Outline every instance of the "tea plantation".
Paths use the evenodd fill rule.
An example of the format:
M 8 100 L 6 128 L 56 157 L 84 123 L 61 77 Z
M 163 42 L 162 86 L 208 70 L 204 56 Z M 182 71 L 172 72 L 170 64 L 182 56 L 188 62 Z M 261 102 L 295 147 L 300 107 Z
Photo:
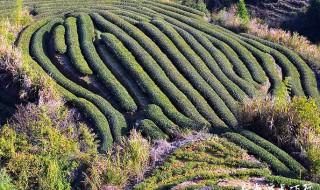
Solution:
M 25 0 L 23 6 L 28 8 L 36 22 L 24 29 L 16 42 L 18 47 L 22 49 L 23 59 L 35 69 L 52 78 L 57 84 L 58 88 L 68 105 L 78 108 L 88 121 L 101 142 L 99 148 L 101 152 L 107 151 L 134 127 L 153 140 L 160 139 L 170 140 L 178 136 L 177 131 L 209 129 L 211 133 L 218 134 L 224 137 L 213 137 L 201 142 L 187 144 L 170 155 L 165 164 L 151 173 L 151 177 L 134 187 L 138 189 L 163 189 L 173 187 L 185 181 L 197 178 L 197 183 L 193 184 L 194 188 L 217 184 L 220 178 L 259 177 L 269 177 L 270 183 L 280 184 L 291 181 L 287 178 L 298 178 L 306 172 L 305 168 L 281 149 L 251 132 L 238 129 L 239 121 L 237 117 L 240 104 L 247 99 L 263 95 L 275 93 L 285 79 L 290 76 L 290 96 L 313 97 L 320 106 L 320 98 L 315 75 L 309 66 L 298 54 L 283 46 L 246 34 L 239 35 L 216 25 L 206 22 L 204 13 L 182 5 L 164 2 L 137 0 L 126 1 L 114 0 L 83 0 L 71 1 Z M 12 1 L 0 0 L 0 16 L 5 19 L 13 7 Z M 6 96 L 0 92 L 0 113 L 10 113 L 12 104 L 6 100 Z M 241 148 L 268 165 L 269 170 L 265 164 L 243 159 L 247 154 Z M 271 174 L 284 177 L 272 177 Z

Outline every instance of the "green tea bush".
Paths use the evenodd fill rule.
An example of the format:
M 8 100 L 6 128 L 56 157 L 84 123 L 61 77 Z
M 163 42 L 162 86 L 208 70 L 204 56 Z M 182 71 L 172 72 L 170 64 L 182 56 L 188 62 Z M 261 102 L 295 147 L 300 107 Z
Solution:
M 148 119 L 145 119 L 141 121 L 139 125 L 139 129 L 147 136 L 151 138 L 153 140 L 158 140 L 162 139 L 165 140 L 169 139 L 169 137 L 159 129 L 157 125 L 152 121 Z
M 77 27 L 76 18 L 72 17 L 70 17 L 66 19 L 64 23 L 66 31 L 66 41 L 68 52 L 71 62 L 76 69 L 82 74 L 87 75 L 91 75 L 92 71 L 85 60 L 84 57 L 81 52 L 79 39 L 78 38 L 78 32 Z
M 226 138 L 243 148 L 247 150 L 248 152 L 253 154 L 269 164 L 274 172 L 281 175 L 289 177 L 294 177 L 295 175 L 280 161 L 274 156 L 266 150 L 249 140 L 242 136 L 236 133 L 228 133 L 224 134 L 225 139 Z
M 54 42 L 53 41 L 54 49 L 55 51 L 60 54 L 63 54 L 67 52 L 67 48 L 65 38 L 65 27 L 62 25 L 58 25 L 53 32 L 53 36 Z

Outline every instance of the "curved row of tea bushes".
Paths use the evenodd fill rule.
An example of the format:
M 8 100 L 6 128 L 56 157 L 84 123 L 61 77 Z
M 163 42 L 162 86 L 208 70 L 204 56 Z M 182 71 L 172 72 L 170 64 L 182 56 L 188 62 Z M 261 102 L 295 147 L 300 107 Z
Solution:
M 303 96 L 305 95 L 303 89 L 301 85 L 299 72 L 298 71 L 287 58 L 287 57 L 278 51 L 271 48 L 254 40 L 245 38 L 241 38 L 245 41 L 260 50 L 264 52 L 268 53 L 274 58 L 276 62 L 280 67 L 282 71 L 283 75 L 283 78 L 290 77 L 291 91 L 292 95 L 295 96 Z
M 216 77 L 210 71 L 210 70 L 202 60 L 191 48 L 184 40 L 174 28 L 169 25 L 170 24 L 164 21 L 154 20 L 151 23 L 153 24 L 161 30 L 175 45 L 180 51 L 185 58 L 189 61 L 190 65 L 190 67 L 193 66 L 193 67 L 196 71 L 209 85 L 217 94 L 223 101 L 225 104 L 234 115 L 237 114 L 238 108 L 238 104 L 235 100 L 229 93 Z
M 317 85 L 317 83 L 315 75 L 311 69 L 298 54 L 295 53 L 291 50 L 283 46 L 264 40 L 261 39 L 253 36 L 245 35 L 245 36 L 255 40 L 272 48 L 280 52 L 289 59 L 290 62 L 296 67 L 299 72 L 302 86 L 306 95 L 315 98 L 318 105 L 320 105 L 320 97 Z
M 168 140 L 169 138 L 166 134 L 161 131 L 154 122 L 148 119 L 143 119 L 145 120 L 140 121 L 139 128 L 142 133 L 149 137 L 153 140 L 158 140 L 162 139 L 164 140 Z
M 192 120 L 188 118 L 182 114 L 175 108 L 167 97 L 147 74 L 143 69 L 137 62 L 134 57 L 122 43 L 112 34 L 108 33 L 109 34 L 102 34 L 101 37 L 109 49 L 115 54 L 117 58 L 126 69 L 135 79 L 139 85 L 149 96 L 151 101 L 156 104 L 160 106 L 167 116 L 173 121 L 181 127 L 193 129 L 200 129 L 205 126 L 197 121 Z
M 218 77 L 217 78 L 234 98 L 236 100 L 241 103 L 247 96 L 246 94 L 223 73 L 216 62 L 205 48 L 189 33 L 182 29 L 177 27 L 175 27 L 176 31 L 181 35 L 191 48 L 192 48 L 208 67 L 208 71 L 210 70 L 214 76 Z
M 134 26 L 129 24 L 113 14 L 107 13 L 100 13 L 104 18 L 113 23 L 119 27 L 138 42 L 152 57 L 157 63 L 165 73 L 165 74 L 174 84 L 177 87 L 183 92 L 197 109 L 203 117 L 204 116 L 211 124 L 221 126 L 225 125 L 221 120 L 214 112 L 207 102 L 192 86 L 181 74 L 168 58 L 153 41 L 142 32 Z M 158 68 L 158 66 L 154 64 L 153 67 Z
M 252 54 L 238 42 L 237 41 L 222 34 L 218 32 L 212 28 L 207 26 L 204 21 L 202 22 L 197 19 L 194 19 L 186 17 L 182 15 L 177 14 L 173 12 L 167 11 L 151 5 L 143 5 L 165 15 L 167 15 L 183 22 L 218 39 L 226 43 L 227 44 L 237 53 L 239 57 L 247 67 L 251 74 L 254 80 L 259 83 L 264 83 L 266 80 L 266 76 L 263 70 Z
M 119 142 L 121 135 L 126 133 L 127 126 L 124 117 L 117 110 L 113 108 L 111 104 L 100 96 L 96 95 L 73 82 L 68 79 L 53 65 L 51 61 L 46 55 L 44 51 L 43 44 L 44 37 L 45 33 L 50 32 L 51 28 L 56 24 L 60 24 L 64 21 L 61 19 L 55 19 L 50 22 L 39 29 L 33 36 L 31 40 L 30 55 L 34 57 L 37 62 L 42 68 L 45 71 L 50 74 L 51 77 L 61 86 L 69 91 L 76 96 L 81 97 L 91 102 L 105 115 L 108 120 L 109 124 L 112 129 L 111 131 L 121 131 L 123 134 L 112 134 L 115 142 Z M 68 97 L 65 98 L 68 99 Z
M 276 157 L 295 173 L 297 176 L 300 175 L 305 175 L 307 171 L 306 170 L 302 165 L 285 152 L 275 145 L 259 136 L 254 133 L 250 131 L 244 130 L 240 130 L 239 133 L 240 134 L 259 146 L 263 148 L 272 154 Z
M 94 73 L 92 71 L 85 60 L 80 48 L 80 45 L 78 37 L 78 31 L 77 27 L 76 18 L 70 17 L 66 19 L 64 23 L 66 31 L 66 41 L 68 53 L 68 55 L 70 59 L 72 64 L 75 68 L 79 72 L 84 75 L 90 75 Z
M 139 64 L 140 64 L 147 74 L 156 84 L 163 92 L 171 100 L 173 105 L 176 105 L 178 110 L 183 113 L 190 118 L 203 123 L 204 124 L 209 124 L 198 112 L 194 106 L 182 92 L 167 78 L 165 72 L 160 68 L 152 57 L 133 39 L 121 29 L 115 25 L 104 19 L 100 16 L 96 14 L 93 14 L 92 17 L 99 27 L 106 32 L 112 33 L 114 35 L 122 42 L 135 58 Z
M 160 107 L 154 104 L 149 104 L 145 109 L 144 113 L 146 117 L 146 118 L 151 120 L 163 131 L 167 134 L 173 137 L 177 135 L 176 133 L 178 130 L 178 126 L 169 119 L 162 111 Z
M 236 118 L 221 99 L 216 93 L 197 72 L 193 67 L 190 67 L 191 64 L 182 54 L 176 47 L 171 40 L 156 27 L 149 23 L 139 23 L 138 28 L 140 29 L 156 43 L 162 50 L 172 61 L 176 67 L 180 70 L 185 77 L 189 79 L 190 83 L 194 84 L 194 88 L 198 90 L 207 100 L 214 110 L 227 125 L 232 126 L 237 126 L 238 122 Z
M 33 60 L 29 54 L 29 44 L 31 40 L 33 34 L 40 28 L 45 25 L 49 21 L 47 20 L 42 20 L 38 22 L 37 22 L 30 26 L 26 29 L 24 31 L 20 36 L 18 43 L 18 47 L 22 49 L 23 52 L 22 57 L 24 61 L 24 66 L 27 66 L 26 70 L 27 69 L 29 73 L 30 74 L 34 72 L 29 72 L 28 68 L 38 72 L 40 74 L 37 76 L 43 75 L 47 75 L 45 71 L 43 69 L 38 63 Z M 99 121 L 95 121 L 96 117 L 91 118 L 89 119 L 93 121 L 93 124 L 98 135 L 102 140 L 101 139 L 101 144 L 99 148 L 101 152 L 103 152 L 113 147 L 112 146 L 113 141 L 112 137 L 108 131 L 109 127 L 108 122 L 102 114 L 103 117 L 99 117 Z M 81 101 L 72 94 L 62 87 L 57 86 L 59 87 L 59 90 L 66 100 L 67 101 Z M 102 113 L 96 108 L 91 109 L 93 110 L 83 109 L 84 113 L 88 115 L 88 116 L 91 115 L 86 113 L 90 113 L 94 112 L 94 116 L 95 115 L 99 116 Z M 89 102 L 83 99 L 84 103 L 89 103 Z
M 298 188 L 304 189 L 308 188 L 304 185 L 308 185 L 309 189 L 311 186 L 311 189 L 320 189 L 320 184 L 314 183 L 310 181 L 308 181 L 296 179 L 289 178 L 281 176 L 273 176 L 269 175 L 271 176 L 266 176 L 266 182 L 271 183 L 279 187 L 283 185 L 287 188 L 295 187 L 295 186 L 299 185 Z
M 81 45 L 81 49 L 87 61 L 102 83 L 103 83 L 113 96 L 120 104 L 120 106 L 123 110 L 131 112 L 135 112 L 137 110 L 137 106 L 132 98 L 127 91 L 106 66 L 100 58 L 95 48 L 93 43 L 94 35 L 94 26 L 92 21 L 89 15 L 85 14 L 81 14 L 78 18 L 77 22 L 79 26 L 79 34 Z
M 99 146 L 99 150 L 100 152 L 104 152 L 109 149 L 109 150 L 112 148 L 113 144 L 113 138 L 110 129 L 110 127 L 106 118 L 93 104 L 86 100 L 81 98 L 77 98 L 77 99 L 70 100 L 69 103 L 70 103 L 84 113 L 84 116 L 93 124 L 95 132 L 96 130 L 98 135 L 100 142 L 101 140 L 101 145 Z
M 53 43 L 55 52 L 60 53 L 58 54 L 63 54 L 67 52 L 67 49 L 65 37 L 65 27 L 63 25 L 59 25 L 54 29 L 53 34 Z
M 277 174 L 282 175 L 288 177 L 295 177 L 296 175 L 291 172 L 290 169 L 285 166 L 280 160 L 263 148 L 257 145 L 251 141 L 237 133 L 227 133 L 223 135 L 226 138 L 244 149 L 260 158 L 264 161 L 271 166 L 272 171 L 273 171 Z

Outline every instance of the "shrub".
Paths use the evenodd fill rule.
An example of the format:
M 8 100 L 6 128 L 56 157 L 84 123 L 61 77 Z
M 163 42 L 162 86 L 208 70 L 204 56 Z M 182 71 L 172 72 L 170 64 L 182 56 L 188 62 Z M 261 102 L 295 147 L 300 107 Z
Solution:
M 86 189 L 93 189 L 91 190 L 100 189 L 106 185 L 114 186 L 118 188 L 123 188 L 126 184 L 127 186 L 131 180 L 135 183 L 141 180 L 149 165 L 149 157 L 150 145 L 148 141 L 141 136 L 142 135 L 135 130 L 131 130 L 129 137 L 123 137 L 121 145 L 117 147 L 112 151 L 110 151 L 105 155 L 100 155 L 95 159 L 91 162 L 88 168 L 85 173 L 85 177 L 84 184 Z
M 90 159 L 98 154 L 97 149 L 97 145 L 94 141 L 95 136 L 89 132 L 85 125 L 75 122 L 75 117 L 71 115 L 67 108 L 60 105 L 56 101 L 56 104 L 46 105 L 47 104 L 39 105 L 29 104 L 25 107 L 20 106 L 12 121 L 0 130 L 0 150 L 1 166 L 9 170 L 14 180 L 13 182 L 17 189 L 71 189 L 71 182 L 75 179 L 76 169 L 82 164 L 88 163 Z
M 224 134 L 224 137 L 228 139 L 232 142 L 238 145 L 249 152 L 255 155 L 270 165 L 272 170 L 276 173 L 285 176 L 290 177 L 294 177 L 295 175 L 280 161 L 274 156 L 266 150 L 257 145 L 251 141 L 240 135 L 236 133 L 228 133 Z
M 237 4 L 237 15 L 241 18 L 246 22 L 250 22 L 248 21 L 250 20 L 248 11 L 246 7 L 246 5 L 244 0 L 239 0 L 239 2 Z
M 5 169 L 1 169 L 0 172 L 0 190 L 14 190 L 16 189 L 13 183 L 11 178 Z
M 143 133 L 147 136 L 151 138 L 153 140 L 161 140 L 159 139 L 167 140 L 168 138 L 168 136 L 160 130 L 154 122 L 148 119 L 145 119 L 140 122 L 139 127 L 142 132 Z
M 62 25 L 58 25 L 53 32 L 54 46 L 55 51 L 59 53 L 60 54 L 62 54 L 66 53 L 67 49 L 67 47 L 65 43 L 65 27 Z
M 81 52 L 80 45 L 78 37 L 78 32 L 77 27 L 76 18 L 72 17 L 70 17 L 65 20 L 64 24 L 66 29 L 66 42 L 68 51 L 68 55 L 70 58 L 71 62 L 76 69 L 82 74 L 87 75 L 91 75 L 92 71 L 85 60 L 83 55 Z

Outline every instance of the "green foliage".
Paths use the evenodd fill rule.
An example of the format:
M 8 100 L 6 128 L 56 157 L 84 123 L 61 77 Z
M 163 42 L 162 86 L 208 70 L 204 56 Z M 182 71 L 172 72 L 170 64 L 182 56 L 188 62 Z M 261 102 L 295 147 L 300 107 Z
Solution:
M 65 40 L 65 27 L 62 25 L 58 25 L 53 32 L 54 47 L 55 51 L 59 53 L 59 54 L 63 54 L 66 53 L 67 49 L 67 48 Z
M 79 32 L 77 28 L 76 18 L 72 17 L 70 17 L 66 19 L 64 23 L 66 31 L 66 43 L 68 48 L 68 54 L 74 67 L 82 74 L 85 75 L 90 75 L 93 73 L 92 71 L 85 60 L 80 48 L 80 43 L 78 37 L 78 32 Z
M 150 145 L 148 141 L 141 136 L 141 134 L 134 130 L 132 130 L 129 137 L 122 138 L 121 147 L 115 147 L 114 151 L 110 151 L 105 155 L 100 155 L 91 162 L 85 174 L 85 178 L 84 183 L 86 189 L 91 189 L 93 190 L 102 188 L 102 186 L 107 185 L 115 186 L 118 188 L 122 188 L 129 183 L 129 180 L 136 182 L 142 179 L 145 171 L 149 164 L 149 157 Z
M 245 22 L 249 22 L 249 20 L 250 20 L 248 11 L 246 7 L 245 1 L 243 0 L 239 0 L 239 2 L 237 4 L 237 15 L 241 18 L 245 20 Z
M 141 131 L 153 140 L 161 140 L 159 139 L 167 140 L 169 137 L 158 128 L 156 124 L 152 121 L 148 119 L 145 119 L 141 121 L 139 125 Z
M 0 172 L 0 190 L 14 190 L 16 189 L 13 183 L 11 178 L 5 169 L 1 169 Z
M 71 189 L 70 183 L 73 179 L 72 173 L 83 163 L 88 163 L 90 158 L 98 154 L 97 149 L 97 144 L 93 141 L 94 137 L 83 124 L 75 123 L 68 111 L 66 107 L 60 106 L 52 107 L 44 105 L 37 106 L 30 104 L 25 107 L 19 107 L 11 123 L 4 126 L 0 132 L 0 158 L 2 161 L 1 166 L 9 170 L 14 180 L 13 182 L 17 189 L 63 189 Z
M 272 170 L 276 173 L 287 177 L 294 177 L 295 175 L 280 161 L 274 156 L 266 150 L 263 148 L 257 145 L 251 141 L 240 135 L 236 133 L 227 133 L 223 136 L 228 139 L 234 143 L 245 149 L 250 153 L 254 154 L 255 155 L 270 165 Z

